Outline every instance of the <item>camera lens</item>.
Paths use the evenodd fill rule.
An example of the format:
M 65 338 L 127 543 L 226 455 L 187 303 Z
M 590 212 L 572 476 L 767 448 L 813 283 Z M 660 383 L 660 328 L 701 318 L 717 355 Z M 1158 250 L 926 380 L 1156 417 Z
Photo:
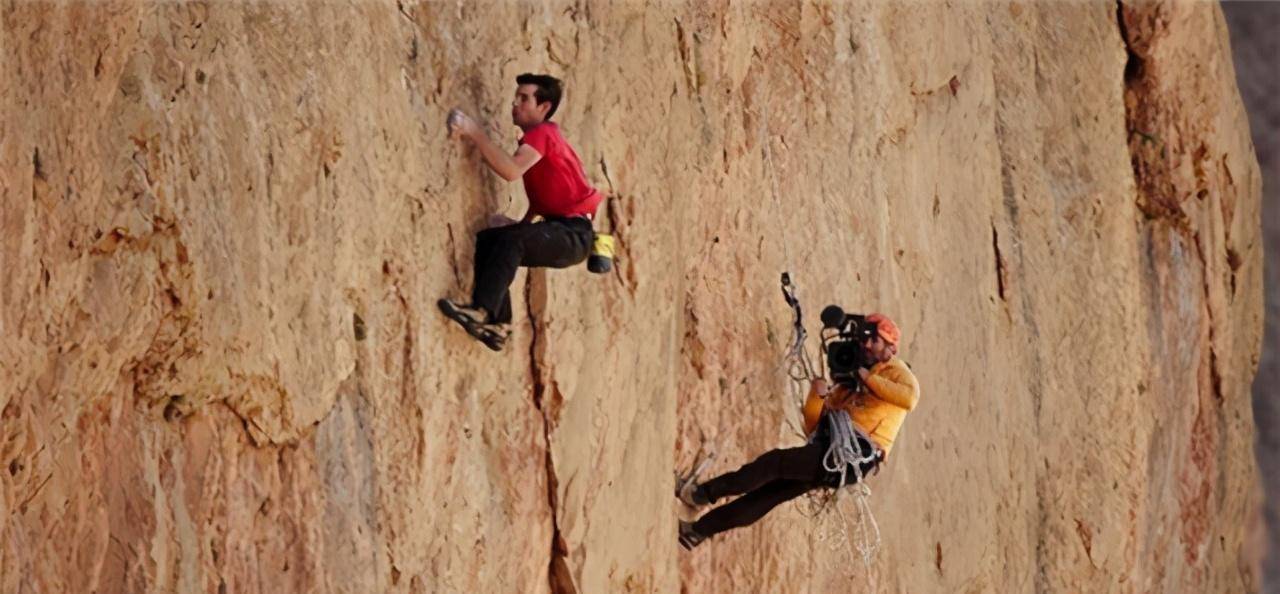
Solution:
M 830 366 L 836 370 L 848 370 L 855 366 L 857 361 L 857 345 L 848 342 L 833 343 L 829 352 Z

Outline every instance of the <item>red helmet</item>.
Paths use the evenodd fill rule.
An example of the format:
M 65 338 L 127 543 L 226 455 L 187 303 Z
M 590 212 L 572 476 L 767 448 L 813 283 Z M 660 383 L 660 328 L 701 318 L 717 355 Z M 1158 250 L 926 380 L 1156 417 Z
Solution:
M 878 313 L 874 313 L 867 316 L 867 321 L 876 325 L 879 336 L 891 345 L 898 346 L 901 335 L 899 328 L 892 320 L 883 314 Z

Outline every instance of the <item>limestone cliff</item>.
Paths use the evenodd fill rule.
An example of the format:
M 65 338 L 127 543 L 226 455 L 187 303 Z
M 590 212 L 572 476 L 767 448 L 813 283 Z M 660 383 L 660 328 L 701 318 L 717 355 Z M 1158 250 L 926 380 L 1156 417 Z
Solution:
M 0 592 L 829 592 L 874 583 L 879 592 L 1237 592 L 1257 589 L 1240 548 L 1257 491 L 1248 391 L 1259 353 L 1262 303 L 1258 175 L 1219 8 L 1211 3 L 1015 2 L 468 2 L 180 3 L 117 0 L 81 3 L 5 2 L 0 21 Z M 671 474 L 713 443 L 721 472 L 768 448 L 798 441 L 786 374 L 777 366 L 790 326 L 776 280 L 789 269 L 810 313 L 829 303 L 892 314 L 906 331 L 903 352 L 925 387 L 884 471 L 870 482 L 884 543 L 869 571 L 815 537 L 820 530 L 793 505 L 687 554 L 677 548 Z M 598 223 L 622 242 L 616 274 L 600 277 L 580 269 L 519 275 L 515 338 L 504 354 L 489 353 L 440 319 L 433 301 L 469 289 L 473 234 L 491 212 L 518 213 L 524 195 L 486 171 L 474 151 L 445 138 L 444 113 L 457 104 L 484 119 L 504 143 L 516 140 L 505 115 L 516 73 L 544 70 L 565 78 L 568 93 L 557 117 L 597 185 L 613 194 Z

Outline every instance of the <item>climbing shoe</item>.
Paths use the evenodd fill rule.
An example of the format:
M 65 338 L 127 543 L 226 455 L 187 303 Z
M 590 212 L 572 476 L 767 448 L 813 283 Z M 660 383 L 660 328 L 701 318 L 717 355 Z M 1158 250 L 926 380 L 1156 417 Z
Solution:
M 678 470 L 675 476 L 676 483 L 675 488 L 675 496 L 681 501 L 692 508 L 697 508 L 711 503 L 703 490 L 699 488 L 698 479 L 714 460 L 716 456 L 714 445 L 708 448 L 704 442 L 704 447 L 699 452 L 697 460 L 692 469 L 682 475 Z
M 464 305 L 455 303 L 447 299 L 440 299 L 437 304 L 445 314 L 451 318 L 457 319 L 460 318 L 478 324 L 484 324 L 488 318 L 488 314 L 481 308 L 470 305 Z
M 591 254 L 588 259 L 587 265 L 590 272 L 600 274 L 609 272 L 613 267 L 614 245 L 615 247 L 613 236 L 606 234 L 595 234 Z
M 687 506 L 695 509 L 709 504 L 710 502 L 704 494 L 696 480 L 696 476 L 691 475 L 687 479 L 680 482 L 677 487 L 676 497 Z
M 439 308 L 446 316 L 460 325 L 470 335 L 484 344 L 493 351 L 501 351 L 509 335 L 509 331 L 505 325 L 486 323 L 487 315 L 483 309 L 470 306 L 456 304 L 446 299 L 440 299 L 437 303 Z
M 707 537 L 696 531 L 693 526 L 693 523 L 681 520 L 679 523 L 679 542 L 682 547 L 687 550 L 691 550 L 705 540 Z

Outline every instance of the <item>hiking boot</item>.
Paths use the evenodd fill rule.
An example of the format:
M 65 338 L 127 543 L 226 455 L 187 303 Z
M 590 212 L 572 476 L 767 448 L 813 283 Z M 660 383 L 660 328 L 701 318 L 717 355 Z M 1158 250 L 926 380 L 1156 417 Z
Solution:
M 679 522 L 679 535 L 678 539 L 681 546 L 686 550 L 691 550 L 704 541 L 707 537 L 698 532 L 694 528 L 692 523 L 681 520 Z

